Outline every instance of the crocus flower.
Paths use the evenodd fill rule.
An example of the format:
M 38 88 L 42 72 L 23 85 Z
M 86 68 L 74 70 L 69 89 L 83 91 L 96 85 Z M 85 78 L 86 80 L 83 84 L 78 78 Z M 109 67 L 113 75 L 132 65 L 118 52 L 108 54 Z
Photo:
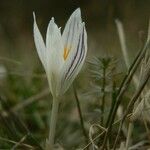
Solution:
M 54 19 L 54 18 L 51 19 L 48 26 L 46 36 L 46 45 L 44 42 L 36 22 L 35 14 L 33 14 L 34 16 L 34 39 L 37 51 L 40 59 L 43 65 L 48 79 L 50 90 L 53 96 L 56 97 L 60 96 L 65 93 L 81 69 L 83 64 L 84 63 L 87 51 L 87 36 L 84 22 L 82 22 L 80 9 L 78 7 L 73 13 L 70 17 L 66 24 L 66 25 L 62 34 L 60 28 L 55 24 Z
M 52 107 L 51 116 L 50 128 L 49 137 L 46 141 L 46 150 L 51 150 L 53 149 L 55 134 L 57 118 L 59 103 L 60 96 L 64 94 L 71 84 L 81 69 L 85 60 L 86 55 L 87 51 L 87 36 L 84 22 L 82 22 L 80 9 L 79 8 L 73 12 L 68 21 L 62 34 L 61 33 L 60 28 L 55 24 L 54 19 L 54 18 L 51 19 L 48 26 L 46 36 L 46 44 L 45 44 L 37 25 L 36 21 L 35 14 L 33 14 L 34 18 L 34 39 L 37 51 L 40 59 L 44 67 L 47 76 L 50 89 L 51 92 L 53 97 L 53 103 Z

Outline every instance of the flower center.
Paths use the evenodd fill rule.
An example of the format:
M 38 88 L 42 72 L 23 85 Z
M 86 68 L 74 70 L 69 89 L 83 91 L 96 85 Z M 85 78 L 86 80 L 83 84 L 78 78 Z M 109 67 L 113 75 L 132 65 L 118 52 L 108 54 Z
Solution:
M 64 53 L 63 56 L 64 60 L 66 60 L 70 51 L 70 48 L 65 47 L 64 49 Z

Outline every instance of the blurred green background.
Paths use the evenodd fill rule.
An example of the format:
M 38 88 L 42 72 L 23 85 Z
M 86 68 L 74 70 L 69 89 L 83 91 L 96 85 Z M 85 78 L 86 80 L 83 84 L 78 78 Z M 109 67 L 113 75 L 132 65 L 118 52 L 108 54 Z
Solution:
M 83 20 L 86 22 L 86 26 L 88 34 L 89 53 L 95 51 L 99 51 L 100 54 L 103 51 L 108 53 L 112 51 L 116 53 L 119 53 L 118 47 L 119 43 L 116 28 L 114 23 L 114 19 L 118 18 L 122 21 L 124 25 L 129 47 L 131 51 L 135 49 L 139 46 L 139 31 L 146 31 L 150 13 L 150 0 L 67 0 L 63 1 L 57 0 L 42 0 L 44 1 L 36 0 L 30 0 L 32 1 L 24 0 L 1 0 L 0 3 L 0 56 L 6 56 L 10 58 L 14 58 L 18 60 L 31 59 L 36 57 L 36 53 L 33 41 L 33 30 L 32 32 L 33 24 L 33 18 L 32 14 L 34 10 L 37 17 L 39 27 L 44 37 L 48 23 L 51 17 L 54 16 L 57 24 L 63 28 L 67 20 L 70 15 L 75 9 L 79 7 L 81 8 Z

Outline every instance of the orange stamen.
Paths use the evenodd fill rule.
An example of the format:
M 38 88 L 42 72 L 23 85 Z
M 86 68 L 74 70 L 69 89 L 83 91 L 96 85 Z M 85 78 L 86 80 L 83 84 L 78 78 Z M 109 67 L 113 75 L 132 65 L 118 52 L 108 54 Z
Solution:
M 64 50 L 64 55 L 63 53 L 64 60 L 66 60 L 70 51 L 70 48 L 65 47 Z

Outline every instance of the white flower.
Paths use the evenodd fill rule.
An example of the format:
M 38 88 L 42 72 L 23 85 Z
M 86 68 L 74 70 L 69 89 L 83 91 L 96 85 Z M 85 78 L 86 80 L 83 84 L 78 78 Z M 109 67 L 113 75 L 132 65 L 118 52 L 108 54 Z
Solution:
M 34 18 L 34 39 L 37 51 L 40 59 L 43 65 L 47 75 L 50 88 L 52 95 L 56 97 L 61 95 L 64 94 L 71 84 L 81 69 L 83 64 L 84 63 L 87 51 L 87 36 L 84 22 L 82 22 L 80 9 L 78 7 L 73 13 L 70 17 L 68 21 L 62 34 L 61 36 L 61 32 L 59 27 L 55 24 L 54 19 L 54 18 L 51 19 L 48 26 L 46 36 L 46 45 L 44 42 L 36 22 L 35 14 L 33 14 Z

